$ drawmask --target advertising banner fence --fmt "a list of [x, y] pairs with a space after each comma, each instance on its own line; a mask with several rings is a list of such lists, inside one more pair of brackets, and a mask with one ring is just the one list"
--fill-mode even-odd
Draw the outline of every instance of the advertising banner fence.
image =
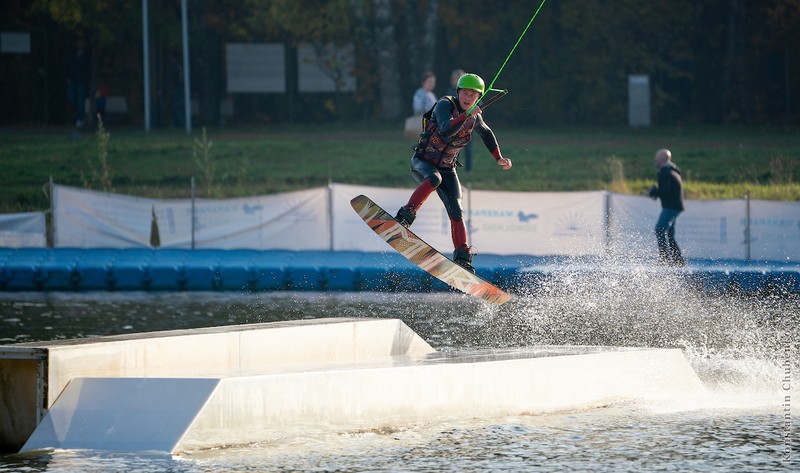
[[[744, 259], [746, 244], [743, 225], [746, 206], [745, 200], [730, 200], [728, 201], [686, 201], [686, 209], [678, 218], [676, 224], [676, 238], [684, 256], [691, 257]], [[611, 242], [610, 247], [617, 253], [633, 256], [652, 255], [656, 250], [654, 227], [661, 208], [659, 203], [647, 197], [616, 194], [610, 194], [610, 205], [609, 232]]]
[[327, 191], [323, 188], [266, 196], [234, 199], [180, 199], [162, 200], [123, 196], [55, 185], [53, 197], [54, 247], [112, 247], [117, 248], [154, 246], [168, 248], [265, 249], [310, 250], [329, 249], [329, 213], [327, 209]]
[[[378, 252], [387, 250], [386, 244], [366, 229], [350, 205], [351, 198], [363, 193], [393, 215], [407, 200], [413, 189], [384, 188], [333, 183], [326, 187], [272, 195], [230, 199], [147, 199], [53, 185], [53, 245], [57, 247], [132, 247], [317, 250]], [[551, 193], [480, 191], [464, 190], [463, 204], [470, 242], [480, 253], [579, 256], [625, 255], [629, 257], [653, 257], [656, 252], [654, 228], [661, 204], [647, 197], [609, 193], [604, 191]], [[800, 203], [742, 200], [686, 201], [686, 209], [677, 220], [676, 238], [686, 258], [702, 258], [777, 261], [800, 261]], [[452, 251], [449, 217], [439, 199], [432, 194], [411, 229], [446, 255]], [[41, 216], [40, 241], [44, 241], [44, 220]]]
[[0, 247], [12, 248], [35, 247], [41, 248], [46, 247], [46, 224], [44, 212], [31, 212], [27, 213], [21, 213], [0, 215]]
[[738, 215], [737, 225], [742, 228], [746, 226], [749, 230], [750, 237], [749, 254], [745, 255], [748, 259], [770, 261], [800, 261], [800, 202], [779, 202], [750, 200], [749, 221], [746, 216]]

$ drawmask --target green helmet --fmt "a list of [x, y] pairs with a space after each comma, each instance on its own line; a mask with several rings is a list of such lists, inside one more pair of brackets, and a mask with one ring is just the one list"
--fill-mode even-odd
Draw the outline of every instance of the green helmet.
[[460, 77], [457, 83], [457, 89], [470, 89], [478, 91], [481, 94], [483, 94], [485, 89], [485, 84], [483, 80], [480, 76], [471, 73], [467, 73]]

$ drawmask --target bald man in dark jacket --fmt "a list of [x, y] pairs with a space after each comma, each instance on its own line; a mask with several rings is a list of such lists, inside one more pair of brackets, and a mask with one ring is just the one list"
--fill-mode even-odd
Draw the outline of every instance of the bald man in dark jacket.
[[667, 149], [659, 149], [655, 155], [655, 162], [658, 169], [658, 185], [652, 187], [649, 194], [652, 198], [661, 200], [662, 210], [655, 227], [656, 236], [658, 247], [658, 263], [674, 266], [685, 266], [685, 261], [675, 239], [675, 224], [678, 216], [684, 209], [684, 194], [680, 168], [671, 161], [671, 152]]

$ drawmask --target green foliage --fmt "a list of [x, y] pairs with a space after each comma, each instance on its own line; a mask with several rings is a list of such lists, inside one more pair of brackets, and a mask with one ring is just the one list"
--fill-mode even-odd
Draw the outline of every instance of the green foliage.
[[106, 131], [101, 117], [98, 113], [97, 118], [97, 129], [95, 134], [97, 149], [96, 162], [89, 161], [88, 165], [92, 179], [84, 182], [84, 186], [88, 188], [92, 188], [96, 182], [104, 192], [113, 192], [113, 173], [110, 166], [108, 158], [109, 151], [110, 133]]
[[630, 191], [627, 182], [625, 181], [624, 166], [623, 162], [615, 156], [612, 156], [607, 159], [610, 177], [610, 182], [608, 190], [612, 192], [623, 193], [629, 193]]
[[[674, 160], [684, 171], [687, 194], [691, 199], [741, 198], [748, 189], [753, 199], [800, 200], [800, 183], [796, 178], [797, 158], [800, 154], [800, 134], [777, 130], [656, 128], [648, 130], [581, 128], [500, 128], [495, 130], [504, 152], [515, 164], [510, 171], [502, 171], [479, 141], [475, 143], [472, 172], [459, 171], [461, 182], [477, 190], [528, 191], [554, 191], [607, 190], [640, 194], [655, 183], [654, 151], [663, 146], [671, 147]], [[214, 130], [213, 150], [207, 131], [193, 140], [193, 159], [187, 159], [186, 134], [181, 131], [147, 133], [133, 130], [117, 130], [114, 135], [114, 192], [156, 198], [187, 198], [191, 195], [190, 178], [200, 173], [204, 195], [216, 198], [262, 195], [325, 186], [328, 181], [386, 187], [412, 188], [415, 184], [409, 173], [411, 144], [396, 127], [354, 124], [338, 126], [259, 129]], [[101, 156], [93, 140], [67, 141], [60, 131], [38, 131], [0, 130], [0, 159], [4, 164], [4, 173], [0, 175], [0, 213], [46, 209], [48, 204], [40, 190], [52, 175], [57, 185], [84, 186], [82, 175], [98, 175], [92, 156]]]
[[800, 158], [780, 155], [771, 158], [770, 163], [770, 182], [774, 184], [790, 184], [794, 182], [795, 168], [800, 168]]
[[[627, 116], [627, 79], [630, 74], [649, 74], [651, 81], [652, 115], [655, 124], [738, 123], [797, 123], [800, 96], [800, 3], [796, 0], [732, 0], [655, 2], [651, 0], [552, 0], [546, 3], [495, 84], [511, 91], [511, 100], [491, 111], [495, 123], [534, 124], [625, 124]], [[189, 3], [189, 32], [192, 45], [192, 78], [204, 123], [213, 123], [219, 100], [224, 96], [225, 44], [232, 42], [280, 42], [292, 47], [301, 44], [355, 44], [358, 92], [344, 97], [322, 97], [329, 111], [320, 115], [303, 113], [302, 117], [363, 119], [378, 116], [385, 95], [375, 34], [375, 1], [366, 0], [206, 0]], [[387, 1], [398, 51], [394, 59], [400, 77], [396, 95], [410, 98], [422, 67], [435, 55], [434, 71], [440, 79], [436, 92], [443, 95], [451, 69], [462, 68], [491, 80], [540, 2], [513, 0], [500, 4], [480, 0], [438, 1], [436, 51], [418, 51], [425, 21], [431, 19], [430, 2]], [[141, 55], [141, 0], [32, 0], [7, 7], [12, 24], [24, 29], [53, 31], [50, 73], [61, 68], [55, 65], [74, 35], [87, 38], [96, 60], [94, 76], [111, 84], [112, 95], [127, 95], [130, 104], [142, 103], [141, 77], [141, 61], [130, 59]], [[181, 52], [180, 1], [149, 2], [154, 90], [168, 83], [167, 58]], [[296, 118], [286, 112], [285, 100], [270, 100], [267, 107], [256, 107], [246, 118], [273, 122]], [[37, 67], [15, 58], [14, 70], [28, 73], [29, 89], [18, 95], [29, 97], [40, 93], [40, 84], [32, 79]], [[320, 97], [294, 97], [300, 108]], [[0, 99], [0, 107], [23, 107], [11, 99]], [[50, 84], [62, 83], [61, 77], [51, 77]], [[140, 120], [142, 111], [134, 108], [133, 113]], [[243, 106], [236, 113], [244, 117]]]
[[131, 10], [132, 0], [34, 0], [31, 7], [32, 11], [47, 13], [54, 21], [72, 31], [88, 37], [99, 44], [106, 44], [119, 39], [120, 30], [113, 28], [117, 22], [111, 19], [118, 20], [125, 17], [124, 13]]
[[287, 33], [298, 42], [307, 42], [316, 43], [349, 41], [352, 37], [352, 19], [349, 0], [322, 0], [298, 2], [294, 0], [275, 0], [269, 3], [269, 17], [266, 23]]
[[217, 196], [214, 189], [215, 173], [215, 166], [211, 156], [211, 149], [213, 142], [207, 138], [206, 128], [203, 126], [202, 131], [201, 138], [194, 138], [193, 154], [193, 158], [198, 170], [201, 175], [201, 181], [205, 188], [207, 197], [211, 198]]

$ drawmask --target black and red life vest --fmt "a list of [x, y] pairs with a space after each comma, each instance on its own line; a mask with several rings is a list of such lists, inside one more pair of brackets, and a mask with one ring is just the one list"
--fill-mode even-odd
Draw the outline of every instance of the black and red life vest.
[[[473, 128], [476, 122], [476, 115], [466, 118], [459, 131], [448, 140], [442, 134], [437, 123], [432, 118], [432, 112], [436, 105], [423, 116], [423, 123], [424, 129], [418, 144], [415, 148], [417, 156], [440, 168], [452, 168], [456, 166], [459, 152], [471, 141]], [[460, 115], [455, 96], [446, 96], [439, 100], [447, 99], [453, 107], [451, 118], [455, 118]]]

